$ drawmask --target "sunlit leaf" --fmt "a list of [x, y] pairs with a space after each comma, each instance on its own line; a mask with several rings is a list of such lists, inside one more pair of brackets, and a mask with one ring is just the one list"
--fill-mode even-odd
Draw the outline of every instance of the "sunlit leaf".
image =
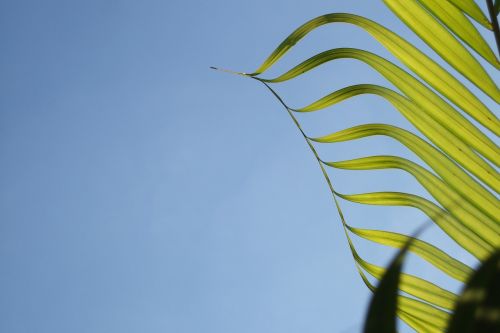
[[424, 241], [397, 233], [385, 231], [377, 230], [361, 229], [348, 226], [350, 231], [358, 236], [377, 243], [397, 248], [401, 248], [412, 238], [412, 242], [409, 251], [414, 253], [445, 273], [461, 282], [465, 282], [472, 272], [471, 268], [454, 258], [448, 255], [443, 251], [436, 247]]
[[485, 239], [488, 239], [492, 245], [499, 239], [495, 236], [500, 233], [500, 227], [496, 221], [484, 214], [473, 205], [466, 196], [461, 196], [455, 191], [445, 182], [435, 175], [417, 164], [406, 159], [394, 156], [371, 156], [367, 157], [345, 161], [333, 162], [325, 162], [326, 165], [336, 168], [351, 170], [371, 170], [393, 168], [404, 170], [414, 176], [419, 183], [445, 208], [456, 218], [469, 228], [474, 230]]
[[[405, 109], [412, 108], [416, 113], [420, 107], [427, 112], [418, 117], [416, 121], [426, 121], [426, 114], [442, 126], [449, 125], [445, 128], [461, 139], [460, 141], [449, 139], [451, 143], [439, 147], [444, 149], [460, 162], [464, 162], [469, 171], [480, 177], [484, 181], [498, 192], [500, 192], [500, 178], [492, 176], [497, 172], [486, 164], [478, 156], [472, 157], [473, 153], [467, 153], [468, 147], [456, 147], [462, 140], [479, 151], [493, 163], [500, 166], [500, 159], [499, 148], [493, 142], [459, 114], [448, 104], [424, 85], [403, 70], [384, 59], [372, 53], [363, 50], [347, 48], [339, 48], [322, 52], [304, 61], [278, 77], [270, 79], [259, 79], [265, 82], [276, 83], [290, 80], [327, 62], [343, 58], [354, 59], [364, 62], [372, 67], [408, 96], [411, 102], [398, 98], [388, 89], [378, 89], [371, 85], [371, 92], [379, 94], [386, 98], [391, 97], [390, 102], [397, 100], [398, 105], [404, 104]], [[346, 95], [360, 93], [356, 88], [346, 88], [342, 90], [341, 98]], [[315, 103], [323, 104], [332, 99], [330, 95]], [[485, 172], [476, 172], [472, 164], [478, 164]], [[318, 109], [317, 105], [298, 110], [303, 111]], [[427, 130], [432, 130], [435, 126], [427, 126]], [[471, 158], [475, 161], [466, 162], [466, 158]], [[367, 90], [368, 86], [364, 85], [363, 90]]]
[[364, 29], [377, 40], [402, 62], [429, 84], [466, 112], [477, 120], [483, 125], [500, 136], [500, 121], [487, 107], [458, 80], [437, 63], [415, 47], [393, 32], [379, 24], [370, 20], [356, 15], [343, 13], [334, 13], [320, 16], [307, 22], [298, 28], [285, 39], [271, 54], [254, 73], [248, 75], [255, 76], [265, 72], [295, 45], [299, 41], [316, 28], [326, 24], [338, 22], [352, 24]]
[[[441, 307], [445, 309], [452, 310], [457, 299], [457, 295], [436, 285], [418, 277], [400, 272], [399, 290], [400, 290], [432, 304]], [[358, 254], [351, 242], [349, 241], [350, 247], [355, 260], [359, 265], [363, 269], [375, 278], [380, 280], [386, 273], [391, 275], [390, 266], [387, 270], [379, 266], [370, 263], [362, 259]], [[414, 238], [410, 237], [408, 241], [410, 245]]]
[[385, 4], [407, 25], [445, 60], [459, 72], [467, 78], [497, 102], [500, 102], [500, 92], [496, 85], [486, 71], [481, 65], [459, 41], [427, 12], [416, 0], [384, 0]]
[[492, 28], [491, 24], [474, 0], [445, 0], [455, 5], [456, 7], [461, 9], [461, 10], [486, 28], [491, 30]]
[[327, 143], [342, 142], [375, 135], [381, 135], [388, 136], [398, 141], [414, 152], [418, 156], [427, 164], [445, 181], [456, 191], [464, 196], [468, 196], [471, 201], [476, 207], [489, 216], [494, 219], [500, 215], [500, 207], [497, 199], [469, 176], [452, 161], [436, 149], [417, 136], [405, 130], [394, 126], [382, 124], [368, 124], [354, 127], [324, 136], [310, 139], [317, 142]]
[[417, 0], [422, 4], [447, 27], [463, 41], [491, 64], [498, 69], [500, 65], [493, 51], [475, 27], [464, 15], [460, 10], [448, 1], [438, 0]]

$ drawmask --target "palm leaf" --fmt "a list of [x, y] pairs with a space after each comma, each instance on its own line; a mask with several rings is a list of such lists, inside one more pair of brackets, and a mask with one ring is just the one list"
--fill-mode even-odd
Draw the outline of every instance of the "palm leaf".
[[412, 241], [409, 250], [422, 258], [449, 276], [461, 282], [465, 282], [472, 272], [472, 269], [468, 266], [450, 256], [443, 251], [429, 243], [409, 236], [397, 233], [377, 230], [361, 229], [348, 226], [348, 230], [354, 234], [365, 239], [381, 244], [397, 248], [401, 248], [410, 240]]
[[[482, 262], [500, 247], [500, 207], [497, 195], [500, 191], [500, 176], [495, 167], [500, 166], [500, 149], [490, 137], [500, 135], [500, 120], [467, 86], [468, 81], [480, 89], [496, 103], [500, 103], [500, 91], [487, 71], [500, 69], [498, 58], [471, 20], [494, 32], [500, 38], [496, 16], [500, 4], [487, 0], [493, 23], [489, 21], [474, 0], [384, 0], [385, 4], [450, 66], [463, 77], [453, 74], [403, 38], [378, 23], [353, 14], [337, 13], [322, 15], [305, 23], [289, 35], [253, 73], [238, 73], [250, 77], [264, 84], [282, 104], [300, 131], [317, 160], [334, 199], [357, 269], [368, 288], [376, 290], [365, 276], [365, 272], [380, 280], [386, 272], [384, 268], [370, 263], [359, 256], [350, 238], [354, 234], [369, 241], [391, 247], [408, 249], [461, 283], [467, 281], [474, 270], [433, 245], [417, 238], [388, 231], [360, 229], [350, 226], [346, 221], [338, 198], [362, 204], [392, 206], [407, 206], [419, 209], [460, 246]], [[291, 80], [327, 62], [343, 58], [355, 59], [369, 65], [395, 87], [398, 91], [377, 85], [363, 84], [343, 88], [303, 107], [291, 108], [270, 85]], [[363, 94], [373, 94], [385, 99], [419, 131], [421, 136], [388, 124], [363, 124], [325, 135], [311, 136], [305, 133], [294, 113], [307, 113], [323, 109]], [[330, 23], [347, 23], [362, 28], [406, 66], [406, 70], [371, 52], [350, 48], [336, 48], [319, 53], [274, 78], [262, 77], [275, 63], [313, 30]], [[399, 317], [417, 331], [440, 332], [446, 329], [451, 311], [455, 308], [458, 296], [443, 288], [416, 276], [403, 274], [398, 288], [415, 298], [399, 295], [397, 309]], [[347, 194], [337, 192], [325, 167], [352, 170], [400, 169], [410, 174], [426, 189], [436, 202], [410, 193], [382, 192]], [[332, 144], [376, 135], [387, 136], [399, 142], [423, 161], [431, 170], [398, 156], [366, 156], [346, 161], [327, 161], [319, 156], [314, 144]], [[464, 113], [486, 128], [482, 131]], [[489, 65], [483, 66], [477, 57], [484, 59]], [[394, 276], [390, 267], [387, 275]]]
[[452, 4], [486, 28], [492, 31], [492, 25], [484, 14], [474, 0], [448, 0], [448, 2]]
[[[482, 66], [458, 40], [438, 21], [415, 0], [384, 0], [385, 4], [409, 27], [454, 68], [487, 94], [497, 102], [500, 102], [500, 92], [493, 81]], [[446, 13], [444, 8], [440, 8], [437, 13]], [[480, 43], [473, 43], [476, 48]], [[492, 63], [497, 63], [495, 58]]]
[[440, 21], [444, 25], [466, 44], [492, 65], [498, 69], [500, 65], [494, 53], [483, 37], [471, 22], [466, 17], [464, 13], [450, 2], [441, 0], [419, 0], [420, 4], [422, 5]]

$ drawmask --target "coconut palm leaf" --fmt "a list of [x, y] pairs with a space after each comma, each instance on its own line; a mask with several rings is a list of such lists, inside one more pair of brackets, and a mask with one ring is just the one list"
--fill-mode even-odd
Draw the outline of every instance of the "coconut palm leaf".
[[[351, 240], [353, 234], [372, 242], [400, 249], [405, 247], [451, 277], [461, 282], [468, 281], [473, 270], [434, 245], [414, 237], [387, 231], [355, 228], [346, 222], [339, 199], [368, 205], [405, 206], [417, 208], [425, 214], [454, 241], [480, 261], [485, 260], [500, 247], [500, 206], [497, 196], [500, 191], [500, 176], [496, 169], [500, 164], [500, 149], [493, 138], [500, 136], [500, 120], [467, 86], [471, 82], [495, 103], [500, 103], [500, 91], [489, 74], [500, 69], [500, 63], [495, 53], [474, 24], [479, 23], [484, 34], [494, 31], [498, 41], [500, 37], [496, 15], [499, 10], [499, 1], [487, 0], [492, 23], [473, 0], [384, 0], [385, 5], [460, 75], [455, 75], [402, 37], [381, 25], [366, 18], [346, 13], [326, 14], [308, 21], [289, 35], [253, 73], [237, 73], [263, 83], [282, 104], [303, 136], [316, 159], [332, 194], [357, 268], [363, 281], [372, 290], [376, 290], [366, 276], [366, 272], [376, 279], [381, 279], [387, 271], [383, 268], [368, 262], [359, 256]], [[354, 85], [333, 92], [303, 107], [290, 108], [271, 86], [293, 79], [328, 62], [344, 58], [354, 59], [369, 65], [398, 90], [371, 84]], [[418, 134], [387, 124], [363, 124], [332, 133], [314, 136], [305, 133], [294, 113], [311, 113], [363, 94], [376, 95], [386, 100], [418, 130]], [[365, 50], [350, 48], [334, 48], [315, 55], [274, 78], [263, 77], [270, 68], [313, 30], [330, 23], [352, 24], [366, 31], [401, 62], [407, 69]], [[397, 302], [397, 312], [400, 318], [417, 331], [442, 332], [448, 325], [450, 314], [456, 307], [458, 296], [443, 288], [416, 276], [402, 273], [398, 289], [412, 297], [400, 295]], [[382, 192], [347, 194], [336, 191], [326, 167], [349, 170], [399, 169], [411, 175], [426, 189], [436, 202], [410, 193], [394, 192]], [[314, 145], [354, 140], [370, 136], [385, 136], [396, 140], [421, 159], [430, 169], [398, 156], [366, 156], [346, 161], [327, 161], [319, 155]], [[485, 127], [479, 129], [469, 117]]]

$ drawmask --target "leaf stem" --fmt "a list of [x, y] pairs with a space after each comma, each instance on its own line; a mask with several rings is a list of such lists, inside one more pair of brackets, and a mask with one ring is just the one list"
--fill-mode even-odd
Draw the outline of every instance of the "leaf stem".
[[306, 141], [310, 149], [313, 153], [319, 165], [323, 175], [327, 183], [332, 196], [340, 218], [343, 226], [344, 231], [349, 241], [351, 240], [347, 231], [347, 224], [345, 220], [344, 216], [337, 197], [337, 193], [334, 189], [333, 185], [327, 172], [324, 167], [324, 162], [319, 156], [314, 146], [311, 142], [310, 138], [306, 135], [297, 119], [293, 114], [290, 107], [288, 107], [281, 97], [265, 82], [255, 77], [251, 77], [265, 85], [284, 107], [296, 126], [299, 130]]
[[494, 33], [497, 46], [497, 50], [500, 57], [500, 30], [498, 21], [497, 16], [496, 16], [494, 7], [493, 0], [486, 0], [487, 5], [490, 17], [493, 30]]

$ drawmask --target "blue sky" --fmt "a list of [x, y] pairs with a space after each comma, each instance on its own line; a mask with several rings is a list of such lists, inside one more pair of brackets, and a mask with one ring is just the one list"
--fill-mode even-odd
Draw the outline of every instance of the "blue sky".
[[[251, 72], [287, 34], [306, 20], [327, 12], [351, 12], [366, 16], [397, 30], [423, 47], [379, 1], [308, 1], [291, 5], [288, 1], [105, 1], [15, 1], [0, 2], [0, 91], [0, 294], [0, 331], [13, 333], [44, 332], [150, 332], [203, 333], [250, 332], [359, 332], [369, 295], [357, 274], [332, 201], [314, 158], [283, 109], [264, 87], [251, 80], [209, 70], [210, 65]], [[354, 83], [387, 83], [365, 65], [343, 59], [276, 88], [292, 106], [301, 106], [335, 89]], [[299, 117], [307, 132], [319, 135], [362, 123], [385, 122], [411, 128], [387, 103], [375, 97], [362, 96], [320, 113]], [[335, 25], [319, 29], [296, 47], [271, 73], [279, 73], [303, 59], [325, 49], [337, 47], [359, 47], [393, 58], [364, 32], [351, 26]], [[342, 202], [348, 221], [355, 226], [411, 231], [426, 217], [413, 209], [368, 207]], [[332, 178], [339, 191], [349, 193], [394, 189], [426, 194], [410, 177], [402, 173], [382, 171], [359, 173], [332, 171]], [[338, 160], [370, 154], [391, 153], [414, 158], [396, 143], [382, 137], [318, 148], [326, 159]], [[384, 265], [393, 252], [356, 240], [363, 257]], [[439, 273], [412, 257], [408, 265], [422, 275], [456, 286]], [[428, 237], [444, 244], [461, 259], [473, 262], [435, 229]]]

